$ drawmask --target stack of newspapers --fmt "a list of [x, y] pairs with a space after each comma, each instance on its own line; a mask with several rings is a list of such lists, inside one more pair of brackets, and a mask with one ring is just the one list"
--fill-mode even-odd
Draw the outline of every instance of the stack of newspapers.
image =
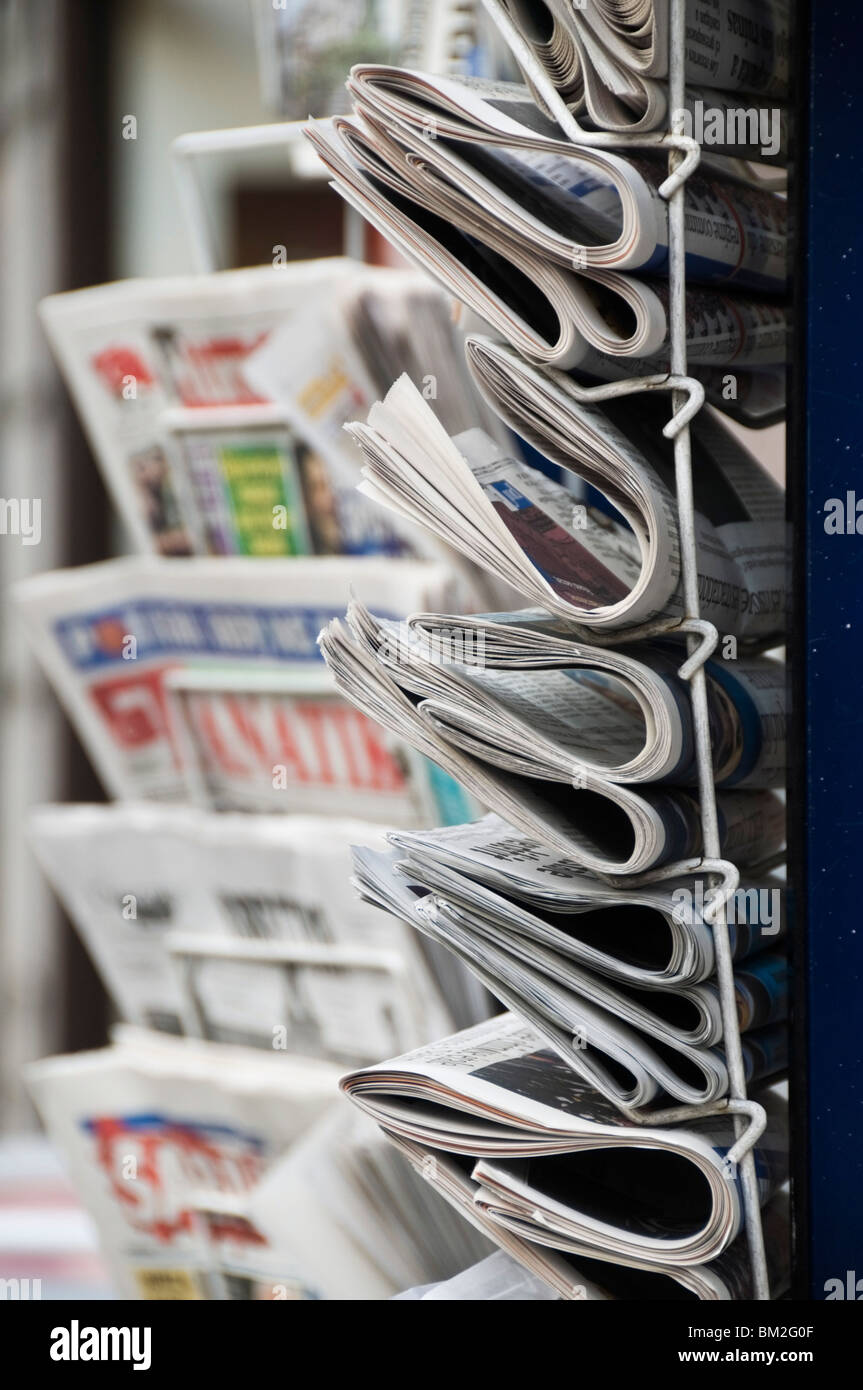
[[[356, 597], [319, 640], [338, 689], [364, 713], [441, 767], [488, 811], [481, 819], [435, 831], [394, 831], [388, 849], [356, 848], [353, 879], [362, 897], [406, 921], [465, 965], [507, 1012], [343, 1079], [344, 1091], [472, 1223], [564, 1298], [745, 1298], [751, 1294], [732, 1121], [720, 1104], [730, 1091], [710, 920], [714, 897], [703, 854], [693, 720], [679, 622], [685, 615], [669, 398], [660, 392], [596, 402], [584, 393], [588, 383], [668, 371], [668, 227], [664, 156], [570, 144], [527, 89], [362, 65], [350, 74], [353, 116], [309, 124], [307, 132], [346, 199], [471, 311], [465, 367], [486, 403], [528, 448], [516, 453], [479, 425], [453, 435], [407, 376], [400, 377], [363, 422], [347, 426], [363, 456], [363, 495], [459, 551], [518, 596], [518, 608], [479, 616], [429, 611], [387, 620]], [[781, 411], [786, 342], [786, 200], [752, 163], [751, 141], [733, 160], [727, 145], [686, 182], [688, 356], [715, 404], [691, 423], [700, 613], [719, 633], [706, 671], [721, 850], [742, 871], [727, 908], [747, 1084], [769, 1113], [755, 1156], [774, 1296], [787, 1282], [786, 1158], [787, 968], [782, 883], [771, 871], [784, 842], [786, 683], [780, 656], [788, 599], [785, 496], [721, 413], [761, 424]], [[640, 130], [661, 125], [667, 4], [579, 6], [500, 4], [518, 61], [550, 69], [573, 109], [614, 130], [595, 94], [597, 72]], [[709, 75], [730, 101], [742, 90], [782, 94], [783, 32], [754, 25], [767, 6], [749, 0], [737, 39], [723, 31]], [[674, 1105], [705, 1107], [676, 1123], [651, 1122]]]
[[[355, 113], [312, 124], [307, 133], [343, 195], [408, 258], [426, 271], [531, 363], [608, 380], [660, 369], [668, 363], [668, 225], [661, 187], [667, 175], [665, 151], [639, 146], [635, 152], [585, 144], [575, 148], [555, 122], [535, 104], [528, 86], [441, 77], [378, 65], [359, 65], [348, 79]], [[778, 418], [782, 406], [788, 323], [782, 296], [786, 280], [787, 206], [774, 171], [762, 163], [770, 148], [758, 105], [727, 109], [721, 108], [725, 156], [706, 143], [707, 130], [689, 125], [690, 133], [706, 139], [700, 166], [686, 182], [687, 267], [686, 330], [689, 369], [703, 380], [710, 399], [751, 425]], [[598, 7], [575, 8], [561, 2], [579, 39]], [[750, 0], [741, 8], [762, 11], [762, 0]], [[770, 106], [780, 130], [782, 108]]]

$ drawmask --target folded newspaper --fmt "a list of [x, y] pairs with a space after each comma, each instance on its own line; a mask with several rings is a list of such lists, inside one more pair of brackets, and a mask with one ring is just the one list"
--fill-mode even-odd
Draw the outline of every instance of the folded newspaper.
[[[560, 483], [505, 451], [478, 428], [450, 439], [408, 378], [399, 379], [363, 423], [349, 426], [365, 458], [363, 490], [377, 501], [426, 527], [527, 598], [531, 604], [597, 632], [626, 629], [663, 615], [683, 617], [680, 553], [671, 443], [661, 435], [668, 407], [651, 395], [587, 407], [565, 376], [530, 367], [512, 349], [479, 335], [467, 339], [468, 363], [486, 397], [510, 427], [564, 472]], [[783, 491], [715, 415], [703, 411], [691, 422], [700, 615], [723, 633], [761, 641], [781, 633], [788, 605], [788, 535]], [[573, 477], [600, 490], [615, 514], [578, 502], [565, 484]]]
[[[564, 624], [539, 611], [464, 619], [447, 615], [415, 615], [409, 624], [376, 619], [355, 600], [349, 608], [349, 621], [404, 694], [416, 701], [417, 715], [450, 744], [510, 772], [579, 787], [591, 776], [613, 783], [666, 783], [678, 786], [698, 785], [689, 691], [678, 673], [687, 652], [678, 638], [623, 647], [596, 647], [562, 635]], [[727, 662], [711, 659], [706, 666], [715, 781], [719, 787], [771, 787], [784, 785], [787, 690], [784, 663], [769, 657], [749, 657]]]
[[[517, 85], [437, 77], [404, 69], [364, 65], [354, 68], [347, 84], [367, 137], [383, 161], [403, 153], [397, 169], [427, 193], [428, 209], [444, 217], [466, 217], [474, 226], [509, 238], [525, 253], [546, 258], [567, 269], [602, 268], [662, 274], [668, 267], [668, 204], [657, 191], [667, 176], [667, 159], [648, 150], [616, 152], [601, 147], [575, 146], [537, 109], [528, 89]], [[780, 293], [787, 276], [787, 201], [779, 195], [748, 184], [721, 164], [701, 169], [686, 181], [687, 280]], [[342, 137], [353, 143], [352, 127], [345, 126]]]
[[[556, 1297], [566, 1301], [647, 1300], [695, 1300], [714, 1301], [747, 1300], [753, 1296], [746, 1235], [739, 1235], [727, 1250], [709, 1264], [661, 1269], [613, 1263], [579, 1254], [576, 1258], [528, 1240], [489, 1218], [474, 1199], [477, 1187], [466, 1170], [452, 1157], [399, 1139], [397, 1146], [436, 1190], [468, 1221], [484, 1232], [500, 1247], [496, 1255], [444, 1283], [407, 1290], [398, 1297], [410, 1300], [506, 1300], [537, 1301]], [[771, 1288], [780, 1296], [788, 1287], [790, 1275], [790, 1225], [787, 1193], [781, 1192], [763, 1209], [762, 1216]]]
[[[379, 654], [374, 640], [375, 620], [355, 601], [348, 610], [348, 627], [336, 620], [323, 630], [319, 639], [323, 655], [345, 697], [404, 741], [435, 761], [474, 797], [523, 832], [596, 873], [610, 875], [640, 873], [660, 865], [700, 855], [702, 842], [698, 798], [691, 790], [650, 786], [638, 788], [612, 781], [580, 766], [570, 785], [537, 777], [534, 764], [528, 772], [506, 770], [479, 740], [468, 751], [462, 739], [453, 740], [438, 722], [422, 717], [416, 697], [405, 692]], [[751, 864], [779, 850], [784, 838], [784, 807], [779, 799], [767, 791], [727, 791], [718, 793], [720, 832], [725, 853], [738, 862]]]
[[[632, 134], [669, 127], [667, 82], [669, 0], [588, 0], [546, 0], [538, 5], [526, 0], [484, 0], [538, 99], [557, 117], [559, 107], [598, 129]], [[707, 9], [696, 0], [687, 0], [685, 48], [686, 106], [690, 110], [697, 106], [733, 115], [742, 103], [725, 94], [747, 94], [741, 100], [754, 106], [753, 97], [783, 101], [789, 96], [790, 0], [718, 0]], [[716, 143], [735, 148], [738, 140], [727, 137]], [[757, 146], [757, 136], [740, 141]]]
[[[422, 866], [414, 877], [408, 865], [399, 865], [398, 855], [354, 849], [355, 881], [366, 898], [401, 914], [407, 922], [451, 952], [504, 1004], [530, 1023], [579, 1076], [619, 1107], [642, 1107], [665, 1095], [686, 1104], [708, 1104], [728, 1093], [729, 1079], [723, 1049], [718, 989], [714, 983], [664, 985], [654, 979], [650, 985], [584, 968], [583, 953], [570, 949], [563, 931], [541, 933], [507, 910], [509, 904], [474, 884], [467, 890], [468, 906], [463, 906], [464, 891], [455, 876], [455, 893], [450, 892], [451, 875], [427, 874]], [[748, 1081], [762, 1081], [787, 1066], [788, 969], [785, 954], [770, 950], [740, 963], [736, 976], [737, 1005]], [[430, 893], [427, 878], [439, 885]]]
[[[576, 1075], [529, 1025], [509, 1013], [387, 1063], [348, 1074], [341, 1083], [346, 1094], [397, 1140], [411, 1144], [429, 1160], [453, 1154], [463, 1181], [473, 1184], [473, 1203], [490, 1221], [524, 1239], [570, 1254], [660, 1272], [687, 1271], [713, 1261], [730, 1247], [742, 1229], [742, 1202], [738, 1175], [726, 1156], [735, 1139], [731, 1117], [719, 1115], [664, 1128], [631, 1123]], [[756, 1151], [762, 1204], [781, 1188], [786, 1176], [786, 1120], [784, 1103], [768, 1091], [760, 1096], [768, 1110], [768, 1125]]]
[[[420, 832], [391, 831], [387, 838], [395, 852], [382, 875], [365, 873], [366, 860], [378, 860], [377, 846], [366, 841], [354, 850], [355, 882], [365, 896], [399, 914], [408, 903], [404, 888], [410, 884], [440, 896], [465, 920], [476, 921], [479, 931], [491, 927], [539, 945], [607, 977], [648, 990], [701, 984], [713, 975], [715, 964], [713, 935], [704, 914], [718, 902], [720, 894], [696, 874], [641, 887], [615, 888], [504, 822], [498, 815], [490, 814], [472, 823]], [[782, 883], [770, 876], [759, 881], [744, 880], [725, 905], [732, 955], [735, 962], [780, 947], [787, 930]], [[746, 1001], [743, 1022], [764, 1005]]]
[[[442, 196], [425, 163], [450, 164], [431, 141], [432, 155], [412, 153], [378, 125], [336, 118], [311, 124], [307, 133], [342, 196], [404, 254], [533, 362], [605, 376], [618, 374], [605, 363], [634, 358], [657, 369], [668, 361], [669, 321], [668, 283], [585, 263], [577, 271], [561, 266], [562, 251], [552, 260], [531, 237], [514, 234], [502, 208], [496, 216], [485, 213], [489, 194], [481, 206], [447, 184]], [[784, 304], [701, 286], [686, 291], [687, 360], [701, 366], [769, 367], [786, 362], [788, 329]], [[645, 260], [663, 250], [661, 225], [651, 248], [649, 232], [643, 240]], [[620, 239], [620, 218], [612, 218], [612, 230], [595, 234], [602, 243]], [[774, 264], [780, 276], [782, 235]], [[712, 266], [727, 277], [728, 267], [714, 260]], [[758, 219], [754, 205], [746, 215], [748, 220]], [[645, 199], [656, 217], [648, 192]]]

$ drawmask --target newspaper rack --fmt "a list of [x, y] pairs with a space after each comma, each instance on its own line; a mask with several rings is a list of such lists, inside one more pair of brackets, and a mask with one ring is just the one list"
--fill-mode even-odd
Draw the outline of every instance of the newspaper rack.
[[[704, 916], [714, 935], [716, 969], [729, 1080], [729, 1097], [706, 1106], [678, 1106], [648, 1115], [630, 1114], [638, 1123], [672, 1123], [724, 1113], [734, 1115], [736, 1141], [725, 1158], [728, 1180], [740, 1179], [754, 1299], [770, 1300], [758, 1186], [753, 1148], [766, 1126], [765, 1108], [748, 1098], [737, 1013], [726, 906], [740, 882], [737, 867], [721, 856], [704, 665], [720, 640], [716, 627], [700, 617], [689, 423], [705, 403], [704, 388], [687, 374], [684, 184], [700, 162], [700, 146], [684, 134], [685, 0], [669, 0], [669, 91], [670, 131], [628, 136], [584, 130], [563, 102], [546, 73], [500, 7], [494, 7], [494, 18], [512, 51], [563, 130], [574, 143], [612, 148], [654, 148], [668, 151], [669, 173], [659, 190], [669, 207], [669, 312], [670, 372], [576, 390], [577, 398], [590, 403], [643, 392], [670, 391], [672, 416], [662, 433], [673, 442], [685, 618], [678, 620], [661, 620], [630, 630], [626, 637], [635, 639], [670, 633], [685, 634], [688, 654], [678, 673], [689, 685], [693, 716], [703, 848], [702, 857], [665, 865], [661, 870], [620, 880], [621, 886], [638, 886], [701, 870], [717, 890]], [[194, 168], [195, 156], [276, 146], [297, 147], [302, 123], [275, 123], [270, 125], [183, 135], [172, 146], [180, 197], [199, 272], [217, 269], [203, 196]], [[348, 243], [356, 242], [348, 223]], [[766, 871], [776, 860], [757, 866]], [[604, 640], [594, 633], [590, 640], [600, 643]]]

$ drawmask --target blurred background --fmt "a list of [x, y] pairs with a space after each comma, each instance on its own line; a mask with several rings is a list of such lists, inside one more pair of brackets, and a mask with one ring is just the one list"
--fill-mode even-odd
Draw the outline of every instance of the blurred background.
[[[43, 298], [108, 282], [348, 255], [357, 261], [393, 266], [399, 259], [329, 187], [322, 167], [302, 139], [276, 148], [196, 155], [188, 173], [207, 265], [184, 217], [171, 146], [184, 133], [248, 126], [346, 108], [343, 80], [354, 58], [421, 60], [424, 54], [393, 43], [399, 23], [429, 18], [431, 7], [370, 0], [285, 4], [246, 0], [0, 0], [0, 496], [41, 501], [41, 534], [33, 545], [10, 533], [0, 543], [0, 1280], [1, 1297], [108, 1297], [117, 1289], [118, 1266], [106, 1270], [93, 1224], [82, 1206], [93, 1171], [96, 1207], [113, 1223], [106, 1187], [117, 1197], [116, 1174], [85, 1165], [73, 1187], [58, 1149], [45, 1140], [23, 1080], [24, 1067], [36, 1059], [104, 1046], [121, 1005], [113, 1001], [33, 856], [27, 822], [33, 807], [53, 803], [106, 803], [106, 791], [36, 662], [9, 590], [34, 575], [123, 555], [135, 548], [111, 502], [36, 315]], [[218, 1209], [217, 1194], [208, 1190], [194, 1219], [198, 1252], [212, 1240], [234, 1249], [230, 1269], [206, 1257], [207, 1274], [166, 1273], [158, 1253], [171, 1220], [180, 1233], [188, 1221], [188, 1182], [179, 1196], [166, 1174], [154, 1176], [156, 1268], [139, 1276], [136, 1297], [294, 1297], [293, 1262], [246, 1266], [262, 1239], [244, 1211]], [[359, 1207], [358, 1244], [373, 1227], [362, 1193], [379, 1183], [404, 1194], [406, 1224], [430, 1200], [403, 1162], [348, 1120], [315, 1134], [308, 1159], [299, 1151], [294, 1179], [304, 1213], [314, 1209], [322, 1153], [343, 1166], [328, 1179]], [[464, 1268], [486, 1247], [434, 1197], [435, 1209], [419, 1223], [426, 1233], [403, 1266], [390, 1265], [384, 1275], [364, 1256], [348, 1276], [351, 1256], [327, 1262], [313, 1286], [327, 1296], [364, 1290], [377, 1297]], [[311, 1057], [295, 1083], [317, 1093], [313, 1107], [295, 1098], [288, 1069], [282, 1099], [262, 1105], [261, 1128], [278, 1150], [337, 1098], [338, 1068], [313, 1060], [326, 1050], [321, 1039], [291, 1042]], [[348, 830], [341, 831], [334, 919], [356, 922], [348, 881]], [[216, 1064], [198, 1077], [203, 1124], [232, 1101], [231, 1082], [208, 1089]], [[115, 1092], [119, 1112], [169, 1104], [161, 1087], [147, 1100], [134, 1083]], [[86, 874], [94, 919], [117, 906], [95, 869]], [[153, 1140], [181, 1156], [187, 1139], [167, 1122]], [[455, 47], [467, 54], [477, 37], [458, 28], [468, 6], [456, 6]], [[311, 1258], [330, 1217], [327, 1198], [312, 1225]], [[499, 44], [490, 39], [490, 70], [505, 71]], [[104, 822], [104, 868], [111, 877], [110, 822]], [[177, 1032], [179, 1021], [164, 1015], [152, 1025]], [[74, 871], [53, 881], [64, 900]], [[449, 334], [448, 309], [436, 301], [433, 310]], [[118, 1163], [138, 1139], [131, 1133], [115, 1156]], [[283, 868], [275, 876], [292, 891], [292, 873]], [[307, 585], [306, 603], [317, 601], [317, 585]], [[141, 932], [142, 965], [152, 949]], [[273, 1041], [242, 1038], [272, 1052]], [[354, 1037], [348, 1050], [341, 1060], [357, 1060]], [[357, 41], [347, 49], [341, 39], [347, 29]], [[318, 880], [333, 880], [332, 867], [322, 868]], [[328, 814], [347, 814], [337, 799]], [[449, 1031], [450, 1016], [430, 1032]], [[102, 1091], [95, 1107], [113, 1104]], [[281, 1115], [295, 1128], [280, 1132]]]
[[[36, 318], [36, 303], [46, 295], [128, 277], [182, 275], [196, 269], [172, 169], [171, 142], [184, 132], [259, 124], [278, 116], [279, 91], [265, 90], [256, 42], [254, 6], [238, 0], [1, 0], [2, 116], [0, 123], [0, 321], [2, 325], [0, 489], [3, 496], [35, 495], [43, 499], [42, 541], [29, 548], [12, 539], [0, 547], [0, 882], [0, 1128], [14, 1130], [33, 1123], [33, 1112], [19, 1082], [23, 1062], [47, 1053], [97, 1044], [105, 1037], [105, 995], [78, 940], [63, 919], [24, 841], [26, 809], [39, 802], [104, 800], [103, 790], [38, 671], [6, 603], [10, 583], [29, 574], [99, 559], [124, 549], [124, 540]], [[283, 150], [199, 158], [196, 170], [220, 266], [271, 264], [275, 245], [285, 246], [288, 259], [341, 253], [346, 248], [365, 259], [385, 259], [379, 238], [369, 245], [302, 147], [292, 157]]]

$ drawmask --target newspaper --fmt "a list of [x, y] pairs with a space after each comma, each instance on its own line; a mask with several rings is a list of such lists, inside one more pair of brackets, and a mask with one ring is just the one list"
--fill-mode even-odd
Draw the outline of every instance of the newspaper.
[[[487, 1298], [539, 1298], [541, 1288], [565, 1301], [660, 1300], [694, 1297], [708, 1302], [750, 1299], [753, 1295], [748, 1247], [743, 1233], [710, 1264], [662, 1267], [619, 1263], [579, 1253], [577, 1257], [530, 1240], [489, 1216], [484, 1206], [475, 1200], [480, 1188], [456, 1157], [389, 1134], [389, 1138], [425, 1178], [465, 1219], [488, 1235], [500, 1248], [497, 1258], [508, 1262], [491, 1270], [491, 1259], [444, 1285], [409, 1291], [401, 1297], [413, 1299]], [[763, 1208], [762, 1219], [771, 1288], [778, 1297], [790, 1283], [790, 1221], [787, 1191], [781, 1191]], [[520, 1279], [514, 1261], [528, 1275]]]
[[402, 954], [355, 946], [244, 940], [196, 933], [168, 935], [166, 945], [184, 981], [188, 1004], [184, 1033], [212, 1041], [286, 1052], [349, 1064], [372, 1060], [397, 1048], [415, 1046], [438, 1033], [446, 1012], [438, 1007], [430, 1022], [421, 997], [415, 990]]
[[[455, 954], [504, 1005], [517, 1011], [577, 1073], [617, 1106], [641, 1108], [663, 1095], [687, 1104], [709, 1104], [728, 1092], [729, 1081], [722, 1045], [722, 1024], [716, 984], [667, 985], [653, 980], [648, 987], [583, 968], [575, 952], [542, 943], [536, 931], [523, 933], [500, 899], [485, 903], [481, 889], [472, 895], [480, 910], [463, 909], [456, 894], [450, 896], [447, 885], [427, 896], [422, 868], [416, 878], [406, 869], [408, 885], [416, 895], [404, 910], [405, 920]], [[738, 1011], [748, 1080], [761, 1081], [783, 1070], [787, 1064], [788, 968], [784, 953], [766, 952], [740, 965], [736, 978]], [[371, 884], [370, 901], [385, 902], [396, 897], [385, 884], [398, 870], [397, 858], [355, 849], [356, 882]]]
[[[662, 615], [684, 616], [672, 446], [660, 433], [668, 412], [658, 398], [644, 395], [596, 407], [582, 405], [567, 377], [529, 366], [510, 348], [480, 335], [467, 338], [468, 365], [484, 393], [510, 427], [563, 471], [560, 484], [498, 446], [479, 429], [451, 438], [437, 423], [419, 393], [406, 378], [399, 379], [369, 414], [368, 423], [349, 426], [364, 455], [363, 490], [378, 502], [422, 524], [542, 609], [596, 632], [626, 629]], [[781, 633], [788, 605], [788, 534], [783, 491], [714, 414], [701, 411], [691, 423], [700, 612], [723, 633], [760, 641]], [[565, 483], [574, 478], [599, 489], [614, 514], [576, 502]]]
[[[27, 1067], [26, 1082], [51, 1140], [63, 1156], [82, 1203], [93, 1218], [120, 1298], [194, 1300], [217, 1296], [212, 1285], [213, 1239], [235, 1256], [238, 1243], [260, 1256], [264, 1238], [256, 1228], [226, 1222], [215, 1234], [197, 1218], [204, 1190], [239, 1197], [248, 1193], [281, 1155], [332, 1106], [337, 1072], [327, 1063], [131, 1031], [120, 1034], [117, 1044], [97, 1051], [46, 1059]], [[293, 1296], [313, 1296], [299, 1270], [283, 1269]]]
[[341, 611], [352, 585], [380, 612], [394, 617], [406, 602], [410, 607], [435, 607], [448, 594], [470, 600], [447, 566], [425, 562], [367, 557], [361, 565], [349, 557], [298, 559], [285, 566], [280, 560], [229, 557], [166, 559], [145, 556], [113, 560], [37, 576], [16, 585], [12, 597], [34, 650], [109, 793], [118, 799], [183, 800], [187, 794], [180, 753], [169, 726], [165, 687], [167, 673], [192, 663], [217, 663], [227, 668], [309, 666], [318, 660], [315, 638], [322, 624]]
[[457, 821], [476, 813], [468, 797], [452, 779], [409, 747], [398, 745], [363, 714], [343, 702], [322, 662], [313, 669], [256, 670], [194, 667], [167, 674], [165, 685], [169, 723], [179, 749], [189, 800], [195, 805], [221, 811], [349, 816], [405, 827]]
[[[489, 1219], [525, 1239], [568, 1253], [649, 1269], [688, 1269], [712, 1261], [730, 1246], [742, 1228], [742, 1205], [738, 1174], [725, 1158], [734, 1138], [730, 1118], [718, 1116], [660, 1128], [631, 1123], [586, 1084], [550, 1049], [535, 1030], [509, 1013], [453, 1037], [345, 1077], [340, 1084], [347, 1095], [394, 1137], [425, 1149], [474, 1160], [470, 1177], [478, 1187], [473, 1200]], [[756, 1154], [762, 1203], [780, 1189], [786, 1174], [784, 1106], [777, 1098], [763, 1094], [770, 1118]]]
[[173, 555], [417, 554], [417, 535], [376, 511], [355, 491], [356, 463], [341, 426], [361, 414], [406, 363], [401, 352], [410, 321], [425, 338], [421, 386], [434, 381], [436, 410], [455, 429], [482, 407], [468, 378], [451, 370], [456, 336], [442, 294], [425, 279], [407, 271], [362, 266], [343, 257], [197, 276], [127, 281], [49, 297], [39, 307], [42, 321], [111, 494], [137, 551]]
[[52, 1141], [65, 1160], [82, 1202], [92, 1216], [114, 1277], [113, 1295], [131, 1299], [279, 1301], [388, 1298], [408, 1285], [447, 1278], [487, 1254], [493, 1245], [454, 1212], [367, 1120], [338, 1102], [337, 1073], [326, 1063], [191, 1040], [166, 1039], [140, 1030], [121, 1028], [109, 1049], [40, 1061], [28, 1070], [28, 1083]]
[[[373, 619], [356, 601], [352, 606], [354, 624], [403, 692], [417, 700], [417, 713], [449, 743], [511, 772], [580, 787], [588, 775], [611, 782], [698, 785], [691, 706], [687, 685], [677, 674], [687, 652], [680, 639], [646, 642], [628, 647], [598, 647], [572, 641], [561, 624], [540, 611], [462, 618], [448, 615], [414, 615], [410, 624]], [[773, 787], [785, 785], [787, 693], [784, 663], [769, 657], [750, 657], [728, 662], [710, 660], [706, 666], [715, 781], [719, 787]]]
[[[348, 612], [348, 627], [334, 620], [319, 637], [322, 652], [343, 695], [372, 718], [434, 761], [464, 786], [473, 797], [525, 833], [600, 875], [636, 874], [666, 863], [696, 856], [701, 852], [701, 822], [697, 795], [684, 789], [649, 786], [637, 789], [583, 771], [572, 787], [505, 770], [484, 756], [478, 757], [445, 737], [435, 724], [421, 717], [416, 700], [404, 692], [368, 639], [370, 615], [354, 602]], [[725, 853], [739, 864], [750, 864], [777, 851], [784, 839], [784, 809], [780, 800], [768, 791], [727, 791], [718, 793], [720, 832]]]
[[[697, 875], [626, 889], [613, 887], [509, 825], [494, 813], [468, 824], [415, 833], [392, 831], [387, 837], [394, 851], [387, 860], [370, 845], [354, 848], [354, 882], [369, 900], [382, 902], [382, 889], [397, 914], [410, 904], [401, 884], [405, 881], [442, 898], [459, 913], [536, 943], [612, 979], [646, 989], [698, 985], [714, 975], [715, 957], [712, 932], [704, 917], [718, 897]], [[787, 931], [783, 884], [773, 877], [743, 881], [725, 905], [732, 959], [739, 961], [781, 946]]]
[[[587, 5], [574, 0], [548, 0], [540, 7], [521, 0], [483, 0], [511, 48], [539, 101], [557, 115], [557, 104], [599, 129], [631, 133], [668, 128], [669, 116], [666, 79], [668, 68], [668, 0], [640, 0], [628, 5], [616, 0], [592, 0]], [[785, 100], [789, 94], [790, 0], [718, 0], [708, 7], [687, 0], [685, 63], [688, 109], [700, 101], [704, 107], [723, 112], [736, 109], [730, 94], [755, 94], [763, 100]]]
[[[364, 65], [354, 69], [347, 84], [369, 139], [382, 160], [394, 160], [397, 148], [403, 157], [396, 167], [428, 195], [427, 208], [442, 217], [467, 218], [473, 226], [511, 239], [521, 251], [550, 260], [565, 269], [607, 268], [663, 275], [668, 268], [668, 204], [657, 191], [667, 176], [667, 159], [648, 150], [621, 152], [573, 145], [536, 107], [527, 88], [512, 84], [441, 78], [400, 69]], [[746, 184], [721, 168], [703, 167], [686, 181], [686, 281], [721, 284], [761, 291], [783, 292], [787, 274], [787, 201], [778, 194]]]
[[[392, 1018], [425, 1039], [488, 1014], [469, 976], [448, 958], [441, 973], [436, 947], [431, 950], [395, 916], [387, 916], [358, 901], [349, 884], [352, 844], [385, 848], [381, 828], [361, 821], [291, 816], [214, 815], [186, 808], [123, 803], [110, 806], [44, 806], [30, 813], [29, 839], [39, 861], [85, 945], [120, 1016], [131, 1023], [170, 1032], [209, 1033], [199, 1015], [215, 999], [215, 1026], [287, 1044], [291, 1019], [309, 1020], [310, 1034], [293, 1030], [291, 1051], [300, 1051], [299, 1038], [343, 1047], [350, 1038], [354, 1008], [376, 1020], [381, 1014], [358, 985], [363, 974], [371, 986], [397, 980], [405, 998], [392, 998]], [[303, 994], [306, 1010], [291, 1011], [292, 996], [273, 970], [283, 951], [313, 952], [309, 965], [326, 963], [326, 951], [335, 952], [338, 978], [331, 989], [320, 975]], [[205, 975], [197, 1012], [193, 981], [177, 971], [172, 953], [179, 942], [192, 957], [196, 945], [235, 962], [228, 967], [216, 960]], [[377, 1030], [366, 1057], [383, 1056], [385, 1033]], [[357, 960], [357, 976], [345, 987], [347, 962]], [[266, 998], [270, 1010], [257, 1007]]]
[[[434, 184], [429, 188], [421, 160], [415, 167], [400, 145], [377, 126], [336, 118], [309, 126], [307, 136], [332, 175], [334, 188], [397, 248], [534, 363], [609, 375], [602, 359], [637, 359], [658, 369], [668, 361], [668, 284], [597, 266], [568, 270], [544, 256], [495, 221], [478, 218], [474, 201], [466, 207], [456, 190], [442, 204]], [[787, 361], [787, 314], [781, 302], [731, 295], [705, 285], [686, 291], [687, 358], [695, 366], [729, 365], [770, 367]]]
[[[168, 555], [190, 554], [202, 547], [195, 510], [183, 485], [182, 470], [175, 466], [160, 415], [170, 408], [253, 407], [273, 400], [256, 392], [244, 377], [244, 365], [277, 325], [288, 320], [305, 324], [313, 302], [321, 322], [339, 281], [352, 273], [349, 260], [329, 259], [312, 262], [160, 280], [134, 280], [48, 297], [40, 306], [41, 318], [110, 492], [137, 550]], [[251, 468], [235, 455], [226, 470], [211, 450], [208, 462], [199, 456], [199, 489], [205, 469], [210, 490], [240, 493]], [[307, 337], [308, 371], [322, 378], [344, 368], [326, 344]], [[294, 479], [285, 474], [271, 484], [286, 506]], [[380, 519], [369, 518], [372, 536], [380, 538]]]

